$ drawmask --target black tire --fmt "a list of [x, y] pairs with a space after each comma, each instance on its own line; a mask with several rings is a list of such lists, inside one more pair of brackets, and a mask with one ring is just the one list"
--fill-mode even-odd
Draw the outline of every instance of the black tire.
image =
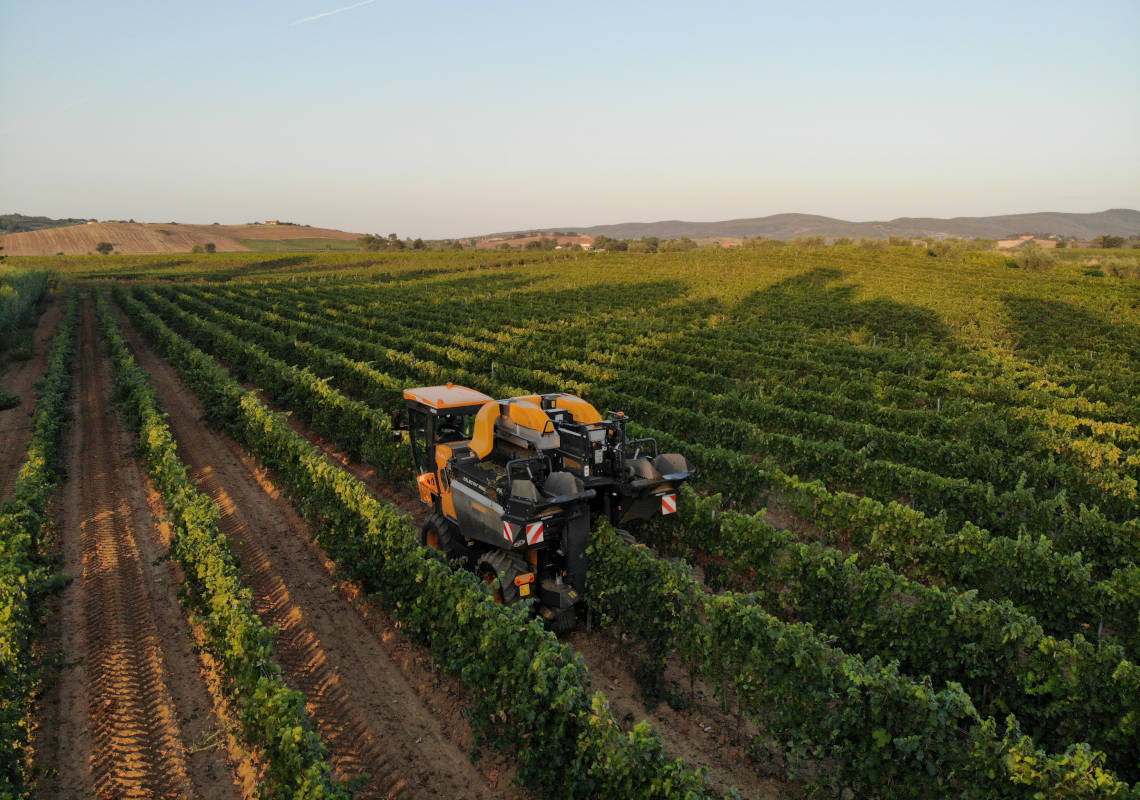
[[516, 577], [532, 571], [531, 567], [521, 556], [500, 550], [493, 550], [479, 556], [475, 566], [476, 574], [491, 587], [496, 602], [510, 605], [520, 600], [519, 588], [514, 581]]
[[457, 559], [462, 561], [465, 567], [470, 568], [470, 555], [465, 540], [461, 537], [457, 527], [439, 512], [433, 512], [426, 520], [421, 530], [420, 543], [424, 546], [441, 551], [449, 562]]
[[548, 625], [550, 629], [554, 634], [559, 636], [567, 634], [573, 631], [577, 628], [578, 621], [576, 612], [574, 608], [560, 610], [554, 613], [553, 618], [549, 620]]
[[632, 547], [637, 545], [638, 543], [635, 537], [627, 530], [619, 528], [615, 530], [618, 538], [626, 544]]

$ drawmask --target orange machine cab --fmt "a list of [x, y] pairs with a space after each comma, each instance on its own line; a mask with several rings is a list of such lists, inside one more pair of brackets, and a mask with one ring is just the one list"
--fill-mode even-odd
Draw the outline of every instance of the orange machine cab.
[[483, 406], [494, 401], [490, 397], [471, 389], [450, 383], [446, 385], [405, 389], [404, 396], [408, 411], [409, 441], [415, 466], [420, 499], [427, 505], [435, 506], [438, 498], [439, 510], [454, 520], [456, 516], [450, 488], [446, 483], [444, 468], [452, 454], [447, 443], [471, 440], [476, 415]]

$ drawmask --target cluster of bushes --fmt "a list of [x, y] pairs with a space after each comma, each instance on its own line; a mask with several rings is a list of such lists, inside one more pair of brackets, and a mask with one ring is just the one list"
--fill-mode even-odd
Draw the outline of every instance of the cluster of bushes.
[[692, 238], [685, 236], [668, 239], [662, 239], [658, 237], [643, 237], [639, 239], [617, 239], [602, 235], [595, 237], [592, 247], [596, 251], [645, 253], [668, 252], [678, 252], [696, 249], [700, 246]]
[[0, 355], [12, 348], [20, 337], [21, 329], [33, 324], [36, 320], [43, 302], [49, 294], [55, 277], [54, 273], [40, 270], [11, 270], [5, 269], [0, 272]]

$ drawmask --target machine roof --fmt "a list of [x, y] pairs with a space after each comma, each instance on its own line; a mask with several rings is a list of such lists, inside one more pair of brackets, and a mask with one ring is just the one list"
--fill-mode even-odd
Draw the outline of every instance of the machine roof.
[[405, 389], [404, 394], [405, 399], [416, 401], [435, 408], [446, 408], [486, 404], [494, 399], [482, 393], [459, 385], [449, 383], [442, 386], [434, 386]]

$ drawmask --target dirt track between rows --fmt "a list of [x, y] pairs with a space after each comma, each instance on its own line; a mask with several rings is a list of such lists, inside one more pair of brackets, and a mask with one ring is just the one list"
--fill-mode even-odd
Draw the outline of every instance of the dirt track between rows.
[[59, 301], [51, 303], [39, 317], [33, 336], [34, 349], [32, 358], [22, 361], [10, 361], [6, 366], [0, 367], [0, 387], [19, 395], [20, 404], [12, 408], [0, 411], [0, 505], [9, 498], [24, 459], [33, 430], [34, 416], [36, 407], [35, 384], [46, 370], [53, 339], [57, 332], [62, 310]]
[[424, 651], [403, 641], [381, 607], [335, 579], [331, 565], [312, 541], [313, 531], [272, 484], [272, 479], [235, 442], [205, 426], [202, 407], [169, 365], [145, 345], [120, 313], [119, 320], [140, 365], [150, 373], [179, 443], [179, 452], [200, 489], [212, 497], [222, 510], [221, 523], [253, 589], [255, 608], [267, 624], [278, 626], [277, 653], [290, 685], [304, 693], [307, 706], [342, 778], [371, 774], [358, 797], [447, 798], [520, 798], [528, 795], [513, 784], [513, 772], [501, 757], [486, 756], [475, 766], [467, 756], [471, 740], [458, 687], [435, 674]]
[[67, 478], [55, 502], [63, 569], [74, 578], [55, 603], [45, 636], [46, 650], [60, 649], [65, 661], [38, 710], [34, 746], [40, 776], [38, 798], [142, 798], [179, 797], [224, 800], [246, 796], [226, 748], [206, 745], [218, 739], [223, 725], [213, 712], [215, 701], [207, 687], [206, 668], [194, 651], [191, 631], [177, 601], [178, 576], [169, 562], [158, 562], [165, 550], [152, 508], [153, 492], [131, 453], [131, 438], [119, 423], [111, 403], [110, 367], [101, 350], [90, 301], [84, 303], [80, 327], [73, 424], [67, 440]]

